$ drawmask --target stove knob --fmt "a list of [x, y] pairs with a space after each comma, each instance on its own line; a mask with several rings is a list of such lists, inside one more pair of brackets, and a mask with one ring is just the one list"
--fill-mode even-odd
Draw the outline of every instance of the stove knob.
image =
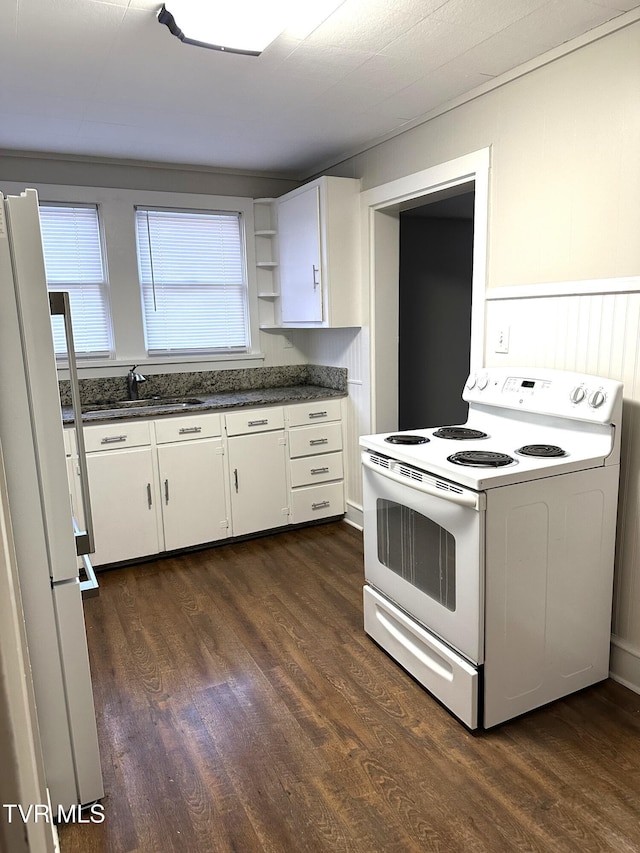
[[573, 389], [570, 395], [570, 400], [575, 404], [582, 402], [585, 398], [586, 394], [585, 390], [583, 386], [578, 386]]
[[589, 400], [589, 404], [592, 408], [596, 409], [603, 405], [606, 399], [605, 393], [601, 390], [597, 390], [590, 396]]
[[480, 375], [477, 380], [477, 385], [479, 390], [483, 390], [487, 387], [488, 383], [488, 376], [485, 374]]
[[471, 374], [468, 379], [466, 384], [466, 388], [470, 390], [471, 390], [475, 387], [476, 383], [476, 376], [475, 374]]

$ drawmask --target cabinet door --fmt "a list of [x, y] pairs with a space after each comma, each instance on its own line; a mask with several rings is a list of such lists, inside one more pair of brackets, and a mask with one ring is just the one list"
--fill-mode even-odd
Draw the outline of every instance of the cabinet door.
[[313, 186], [304, 192], [282, 201], [278, 206], [278, 220], [280, 259], [280, 283], [282, 322], [322, 322], [323, 316], [320, 215], [320, 191], [318, 186]]
[[151, 447], [88, 454], [87, 459], [96, 549], [91, 559], [94, 566], [155, 554], [161, 550], [156, 501], [156, 488]]
[[167, 551], [222, 539], [228, 535], [224, 474], [224, 458], [222, 454], [222, 442], [220, 438], [161, 445], [157, 447], [165, 547]]
[[237, 536], [278, 527], [288, 523], [284, 436], [284, 431], [278, 431], [230, 437], [228, 442], [231, 483], [231, 499], [233, 534]]

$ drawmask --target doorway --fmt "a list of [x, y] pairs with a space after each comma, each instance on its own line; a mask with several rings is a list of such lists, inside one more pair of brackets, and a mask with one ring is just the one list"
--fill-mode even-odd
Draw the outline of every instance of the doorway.
[[399, 301], [400, 217], [402, 212], [469, 191], [474, 188], [469, 370], [479, 369], [484, 361], [484, 337], [489, 185], [490, 148], [486, 148], [365, 191], [360, 195], [362, 200], [365, 271], [364, 280], [369, 288], [364, 295], [369, 303], [370, 328], [369, 397], [371, 402], [369, 432], [389, 432], [397, 430], [399, 425]]
[[459, 194], [423, 204], [400, 213], [398, 368], [398, 427], [402, 430], [465, 423], [469, 406], [462, 400], [461, 393], [470, 368], [471, 309], [472, 297], [474, 188], [461, 187]]

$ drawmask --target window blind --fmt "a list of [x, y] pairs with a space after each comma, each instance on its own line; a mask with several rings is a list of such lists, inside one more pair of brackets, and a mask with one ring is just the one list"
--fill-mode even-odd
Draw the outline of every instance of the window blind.
[[[105, 356], [111, 353], [112, 346], [111, 325], [107, 294], [107, 288], [97, 209], [96, 205], [61, 205], [41, 203], [39, 211], [47, 283], [49, 290], [58, 291], [65, 290], [69, 291], [70, 304], [76, 354], [80, 356]], [[55, 353], [59, 356], [66, 356], [66, 343], [62, 317], [54, 317], [52, 321]]]
[[173, 352], [201, 352], [246, 350], [249, 345], [246, 273], [241, 219], [239, 213], [197, 212], [136, 208], [136, 231], [140, 280], [147, 347], [149, 354]]

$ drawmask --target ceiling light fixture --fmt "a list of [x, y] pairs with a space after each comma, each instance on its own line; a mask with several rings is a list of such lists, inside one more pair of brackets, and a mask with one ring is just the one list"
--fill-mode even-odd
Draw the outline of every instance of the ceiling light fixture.
[[174, 35], [186, 43], [218, 50], [257, 56], [286, 28], [293, 5], [292, 0], [233, 0], [229, 2], [212, 2], [208, 0], [168, 0], [168, 5], [163, 5], [158, 13], [158, 21], [167, 26]]

